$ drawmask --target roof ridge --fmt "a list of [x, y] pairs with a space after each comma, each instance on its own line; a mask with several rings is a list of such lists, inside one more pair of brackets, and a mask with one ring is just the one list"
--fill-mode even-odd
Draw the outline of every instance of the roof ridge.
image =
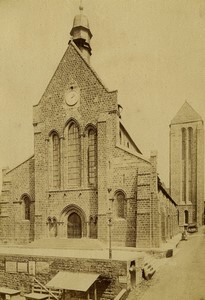
[[8, 174], [22, 165], [30, 160], [36, 156], [34, 154], [32, 155], [26, 159], [22, 162], [15, 166], [11, 169], [10, 168], [6, 174]]
[[[111, 93], [118, 93], [118, 90], [114, 90], [112, 91], [108, 89], [99, 76], [87, 61], [85, 60], [80, 51], [73, 41], [71, 39], [68, 43], [68, 45], [72, 45], [74, 49], [78, 54], [84, 62], [86, 64], [97, 79], [98, 81], [106, 91], [106, 92]], [[42, 99], [46, 93], [49, 86], [56, 74], [58, 70], [60, 65], [64, 58], [68, 49], [68, 47], [67, 47], [61, 59], [56, 68], [47, 85], [42, 95], [37, 103], [38, 104], [34, 104], [33, 107], [37, 107], [40, 103]]]
[[82, 55], [81, 52], [74, 42], [71, 39], [68, 44], [71, 44], [79, 55], [95, 76], [99, 82], [108, 93], [116, 93], [119, 91], [117, 90], [109, 90], [104, 83], [97, 73], [94, 69], [85, 59]]
[[180, 124], [192, 122], [203, 121], [202, 117], [199, 114], [187, 101], [185, 101], [178, 111], [174, 117], [171, 121], [171, 124]]

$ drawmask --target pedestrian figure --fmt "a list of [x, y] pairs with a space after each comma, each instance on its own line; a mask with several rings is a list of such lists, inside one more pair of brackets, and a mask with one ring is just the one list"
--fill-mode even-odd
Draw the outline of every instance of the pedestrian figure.
[[185, 229], [182, 233], [182, 237], [181, 240], [186, 240], [187, 242], [187, 233]]

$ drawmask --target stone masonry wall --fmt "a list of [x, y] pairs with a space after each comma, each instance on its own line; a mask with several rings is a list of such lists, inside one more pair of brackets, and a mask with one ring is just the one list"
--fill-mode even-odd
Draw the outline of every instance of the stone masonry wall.
[[204, 131], [203, 122], [198, 122], [197, 127], [197, 219], [196, 217], [198, 225], [200, 226], [203, 224], [204, 224], [204, 198]]
[[158, 195], [160, 203], [160, 209], [161, 229], [161, 243], [165, 242], [171, 238], [179, 232], [178, 216], [178, 212], [177, 207], [159, 188], [159, 193]]
[[[61, 140], [62, 153], [61, 162], [61, 182], [60, 191], [66, 191], [70, 202], [72, 202], [80, 207], [81, 203], [77, 196], [85, 189], [90, 189], [86, 176], [87, 177], [84, 144], [84, 134], [87, 125], [91, 124], [98, 128], [98, 140], [102, 139], [102, 145], [105, 146], [106, 142], [103, 137], [106, 132], [101, 132], [100, 125], [101, 114], [106, 114], [110, 111], [117, 111], [117, 102], [116, 93], [107, 91], [93, 71], [82, 58], [79, 51], [73, 43], [70, 43], [65, 53], [39, 104], [34, 107], [34, 128], [35, 136], [34, 140], [35, 150], [35, 159], [36, 201], [36, 225], [35, 229], [37, 238], [42, 238], [46, 236], [46, 220], [48, 216], [48, 212], [52, 209], [52, 204], [48, 197], [48, 191], [50, 191], [49, 182], [49, 171], [47, 149], [47, 145], [49, 138], [49, 134], [54, 130], [57, 132]], [[67, 172], [66, 165], [64, 164], [66, 153], [64, 136], [69, 120], [75, 120], [79, 126], [79, 130], [81, 139], [81, 181], [80, 186], [75, 188], [76, 193], [73, 198], [69, 196], [69, 190], [73, 188], [68, 186], [66, 180]], [[73, 85], [79, 93], [79, 100], [76, 105], [72, 107], [66, 104], [65, 92]], [[90, 193], [90, 199], [84, 199], [84, 203], [88, 206], [84, 209], [89, 216], [92, 212], [88, 212], [92, 206], [96, 212], [98, 208], [96, 194]], [[98, 162], [98, 190], [102, 191], [101, 183], [104, 187], [103, 178], [106, 175], [103, 170], [106, 163], [105, 157], [103, 162]], [[101, 220], [101, 217], [105, 219], [104, 210], [99, 211], [99, 217], [98, 222], [103, 236], [104, 230]], [[106, 197], [100, 191], [98, 194], [100, 204], [107, 201]], [[54, 192], [52, 198], [54, 202], [58, 201]], [[101, 147], [98, 146], [99, 158], [102, 151]], [[58, 206], [53, 214], [59, 214]], [[97, 235], [101, 236], [100, 231]], [[63, 204], [66, 201], [61, 200]]]
[[[34, 239], [34, 203], [35, 197], [34, 190], [35, 186], [34, 179], [34, 158], [32, 157], [20, 165], [13, 169], [4, 173], [3, 179], [3, 183], [1, 199], [0, 204], [1, 211], [0, 218], [0, 226], [1, 234], [0, 238], [1, 242], [7, 241], [8, 242], [13, 242], [22, 243], [29, 242], [30, 239]], [[24, 220], [24, 216], [23, 199], [24, 196], [28, 196], [31, 202], [31, 216], [30, 221]]]
[[[138, 168], [142, 169], [140, 170], [146, 169], [149, 173], [150, 163], [144, 159], [117, 147], [116, 147], [114, 152], [114, 156], [111, 164], [110, 173], [113, 174], [109, 180], [110, 186], [112, 190], [110, 194], [110, 199], [112, 203], [113, 217], [113, 225], [112, 229], [113, 235], [113, 243], [118, 246], [139, 247], [140, 245], [138, 241], [136, 245], [136, 232], [141, 225], [138, 221], [137, 216], [137, 206], [139, 202], [138, 196], [140, 197], [140, 186], [138, 183]], [[114, 214], [114, 208], [116, 200], [115, 195], [117, 191], [121, 191], [125, 194], [126, 200], [126, 217], [123, 219], [116, 218]], [[145, 237], [144, 232], [138, 232], [138, 239], [140, 234]], [[142, 190], [146, 189], [145, 185]], [[148, 186], [150, 183], [148, 180]], [[139, 193], [137, 196], [137, 190]], [[146, 236], [146, 238], [150, 238]]]
[[130, 289], [130, 276], [129, 269], [131, 262], [126, 261], [83, 259], [71, 258], [26, 256], [21, 255], [15, 256], [10, 255], [4, 256], [0, 255], [0, 285], [22, 290], [22, 292], [27, 293], [31, 292], [31, 289], [34, 277], [44, 285], [49, 281], [60, 271], [78, 272], [87, 273], [85, 272], [101, 274], [97, 281], [97, 287], [98, 299], [113, 299], [120, 291], [123, 288]]

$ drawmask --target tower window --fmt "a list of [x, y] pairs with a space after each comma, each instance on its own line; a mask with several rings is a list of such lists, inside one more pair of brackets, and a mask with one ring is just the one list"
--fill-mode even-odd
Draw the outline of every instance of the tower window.
[[186, 129], [184, 128], [182, 128], [182, 201], [186, 202], [186, 178], [187, 176], [186, 177], [187, 164], [186, 145]]
[[68, 130], [68, 185], [71, 186], [79, 186], [80, 184], [80, 143], [79, 130], [77, 124], [73, 122], [69, 125]]
[[190, 203], [192, 200], [192, 194], [193, 180], [192, 182], [193, 176], [193, 128], [189, 127], [188, 130], [188, 177], [189, 189], [188, 194]]

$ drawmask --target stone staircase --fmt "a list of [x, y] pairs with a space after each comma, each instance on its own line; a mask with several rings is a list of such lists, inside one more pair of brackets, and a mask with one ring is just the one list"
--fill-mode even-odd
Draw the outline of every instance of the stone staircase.
[[57, 300], [61, 299], [61, 298], [63, 291], [59, 289], [52, 289], [48, 288], [35, 278], [33, 279], [32, 288], [32, 293], [35, 294], [33, 295], [38, 294], [36, 295], [41, 294], [47, 295], [49, 300]]
[[144, 279], [149, 280], [150, 280], [155, 273], [156, 272], [159, 270], [160, 266], [164, 263], [164, 259], [162, 258], [156, 258], [150, 255], [146, 255], [144, 258], [144, 262], [142, 268], [142, 275]]

